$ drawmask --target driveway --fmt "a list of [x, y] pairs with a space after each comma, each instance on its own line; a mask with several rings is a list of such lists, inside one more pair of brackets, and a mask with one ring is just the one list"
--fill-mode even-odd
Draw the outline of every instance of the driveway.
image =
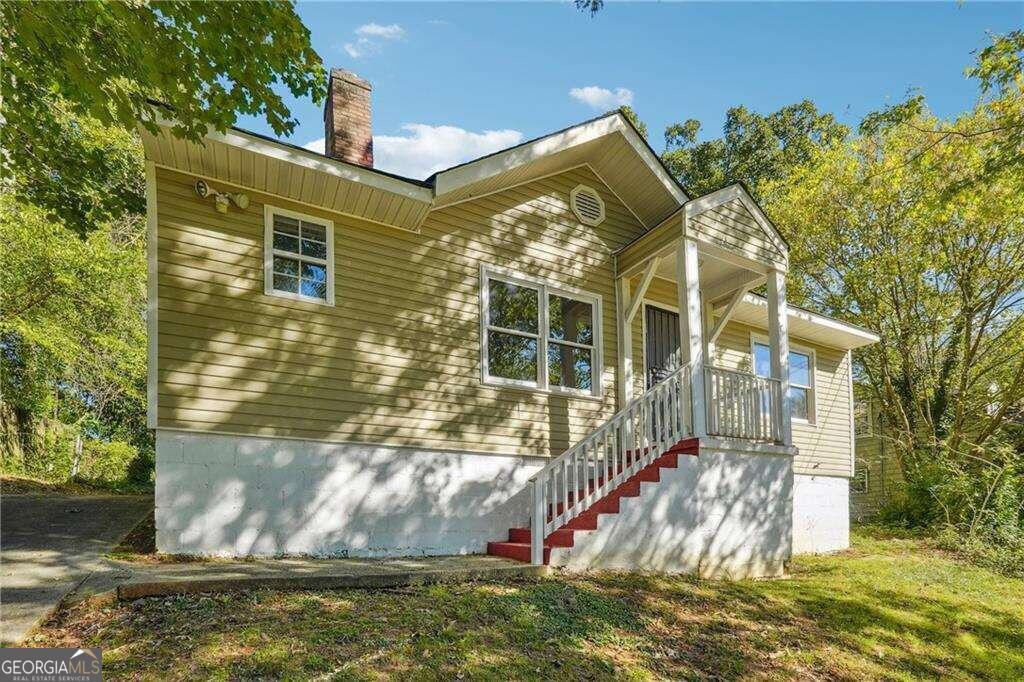
[[113, 548], [153, 507], [152, 496], [120, 496], [72, 497], [25, 495], [3, 495], [0, 499], [0, 644], [9, 645], [19, 643], [27, 632], [50, 613], [67, 593], [75, 588], [93, 572], [110, 568], [101, 555]]

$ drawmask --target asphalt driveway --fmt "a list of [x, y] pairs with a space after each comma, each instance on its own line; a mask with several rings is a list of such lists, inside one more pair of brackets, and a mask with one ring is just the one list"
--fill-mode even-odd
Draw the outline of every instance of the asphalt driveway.
[[0, 499], [0, 644], [7, 646], [20, 642], [27, 632], [50, 613], [67, 593], [74, 589], [94, 571], [109, 569], [110, 564], [101, 558], [153, 508], [152, 496], [71, 497], [26, 495], [2, 495]]

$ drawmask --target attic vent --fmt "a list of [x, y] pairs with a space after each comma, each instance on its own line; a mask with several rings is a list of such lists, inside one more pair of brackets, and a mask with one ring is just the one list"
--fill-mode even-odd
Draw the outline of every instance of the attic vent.
[[583, 185], [579, 185], [572, 190], [570, 197], [570, 205], [573, 211], [580, 221], [586, 225], [595, 226], [601, 223], [605, 217], [605, 208], [604, 203], [600, 196], [593, 188]]

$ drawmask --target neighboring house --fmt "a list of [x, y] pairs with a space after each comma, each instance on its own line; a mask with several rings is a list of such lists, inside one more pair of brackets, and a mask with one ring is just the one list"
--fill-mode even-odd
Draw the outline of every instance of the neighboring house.
[[857, 521], [868, 521], [877, 515], [880, 510], [902, 492], [904, 483], [902, 472], [892, 444], [884, 438], [885, 423], [877, 404], [871, 400], [855, 401], [855, 459], [854, 474], [850, 482], [850, 516]]
[[[786, 305], [787, 243], [742, 186], [735, 184], [701, 197], [688, 196], [626, 119], [618, 111], [438, 173], [423, 182], [373, 170], [368, 83], [335, 69], [325, 114], [327, 156], [238, 130], [209, 134], [202, 146], [145, 131], [149, 226], [150, 424], [156, 431], [156, 545], [163, 552], [216, 555], [291, 554], [377, 556], [490, 553], [573, 568], [610, 567], [694, 571], [707, 575], [778, 575], [793, 552], [838, 550], [848, 545], [848, 492], [853, 463], [851, 350], [878, 340], [870, 331]], [[766, 284], [767, 298], [749, 293]]]

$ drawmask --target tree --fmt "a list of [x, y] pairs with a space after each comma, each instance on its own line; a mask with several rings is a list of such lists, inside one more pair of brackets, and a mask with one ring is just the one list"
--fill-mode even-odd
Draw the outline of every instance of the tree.
[[154, 131], [160, 112], [173, 116], [173, 133], [191, 140], [199, 140], [211, 126], [222, 131], [235, 121], [237, 113], [263, 115], [276, 134], [290, 134], [296, 123], [274, 86], [280, 83], [296, 96], [324, 97], [326, 85], [321, 61], [310, 45], [309, 33], [289, 3], [267, 1], [239, 3], [149, 2], [13, 2], [0, 4], [0, 46], [4, 68], [0, 89], [5, 119], [0, 170], [12, 189], [82, 235], [120, 214], [139, 211], [139, 196], [133, 181], [121, 182], [129, 168], [120, 148], [84, 147], [74, 128], [78, 125], [110, 126], [133, 132], [139, 123]]
[[985, 126], [946, 125], [927, 118], [924, 94], [917, 94], [900, 103], [871, 114], [865, 118], [860, 127], [862, 134], [871, 135], [885, 129], [901, 126], [914, 128], [921, 136], [921, 144], [916, 148], [909, 150], [905, 162], [912, 162], [920, 154], [956, 136], [967, 142], [983, 138], [980, 142], [989, 145], [990, 151], [983, 166], [978, 168], [976, 173], [961, 177], [957, 186], [949, 188], [955, 190], [986, 181], [988, 176], [1003, 169], [1024, 169], [1024, 35], [1024, 31], [1017, 30], [1005, 35], [991, 35], [992, 44], [979, 52], [974, 65], [965, 71], [968, 76], [977, 79], [980, 92], [980, 109], [986, 113]]
[[[1024, 401], [1024, 174], [1017, 166], [992, 164], [1004, 151], [1006, 139], [994, 133], [973, 134], [993, 129], [997, 115], [984, 105], [948, 123], [924, 113], [835, 147], [816, 150], [809, 164], [766, 186], [769, 213], [790, 238], [793, 300], [879, 331], [882, 342], [865, 348], [858, 358], [861, 375], [877, 398], [909, 484], [947, 521], [967, 523], [972, 532], [991, 509], [995, 491], [1020, 472], [1021, 458], [1006, 443], [1011, 417]], [[1024, 482], [1016, 479], [1013, 505], [1024, 505]]]
[[821, 113], [811, 101], [805, 100], [764, 116], [740, 106], [728, 109], [722, 137], [698, 142], [701, 123], [694, 119], [667, 127], [665, 133], [666, 151], [661, 155], [669, 169], [695, 197], [737, 181], [743, 181], [758, 199], [762, 199], [764, 181], [784, 181], [793, 169], [808, 161], [816, 150], [836, 146], [848, 135], [849, 129], [836, 121], [831, 114]]
[[637, 130], [640, 134], [642, 138], [647, 139], [648, 130], [646, 125], [639, 117], [633, 108], [628, 105], [623, 105], [618, 109]]

